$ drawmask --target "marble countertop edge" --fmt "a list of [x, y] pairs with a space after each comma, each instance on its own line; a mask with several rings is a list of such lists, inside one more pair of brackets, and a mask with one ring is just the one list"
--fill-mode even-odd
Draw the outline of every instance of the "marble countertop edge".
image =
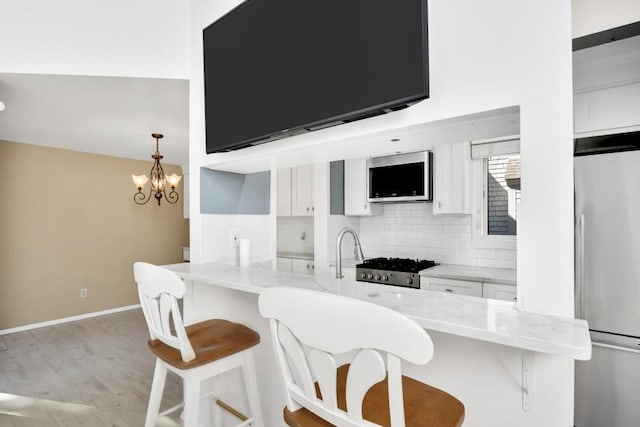
[[517, 348], [580, 360], [588, 360], [591, 356], [591, 344], [587, 321], [518, 310], [512, 302], [492, 300], [420, 290], [373, 284], [344, 279], [319, 278], [309, 275], [274, 271], [264, 267], [240, 267], [218, 263], [196, 264], [183, 263], [165, 266], [184, 279], [250, 293], [259, 294], [263, 289], [273, 286], [295, 286], [343, 295], [382, 305], [404, 314], [426, 329]]

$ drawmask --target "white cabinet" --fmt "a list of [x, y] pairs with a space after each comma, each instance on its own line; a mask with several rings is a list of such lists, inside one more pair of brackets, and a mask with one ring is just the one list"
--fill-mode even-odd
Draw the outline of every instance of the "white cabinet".
[[277, 189], [278, 193], [277, 204], [277, 216], [312, 216], [314, 212], [313, 199], [313, 165], [278, 169], [277, 174]]
[[433, 214], [471, 214], [471, 167], [470, 146], [468, 142], [443, 145], [434, 147], [433, 174], [433, 184], [434, 188], [433, 201]]
[[483, 285], [483, 297], [488, 298], [509, 301], [517, 301], [517, 295], [516, 286], [500, 284], [484, 282]]
[[428, 277], [422, 276], [420, 280], [421, 289], [424, 289], [439, 292], [443, 292], [455, 294], [482, 297], [483, 295], [482, 282], [467, 281], [447, 279]]
[[283, 168], [277, 170], [277, 216], [292, 216], [292, 208], [291, 203], [292, 199], [291, 176], [291, 168]]
[[276, 267], [277, 271], [288, 272], [292, 272], [292, 259], [290, 258], [284, 258], [278, 257], [276, 260]]
[[517, 291], [515, 285], [510, 285], [487, 282], [438, 278], [421, 276], [420, 281], [420, 288], [424, 290], [428, 290], [440, 292], [481, 297], [509, 301], [516, 301]]
[[576, 133], [584, 133], [605, 130], [609, 133], [616, 133], [634, 130], [625, 128], [640, 126], [640, 80], [630, 84], [625, 84], [604, 88], [589, 89], [575, 94], [574, 99], [574, 124]]
[[344, 165], [344, 209], [345, 215], [354, 216], [380, 215], [382, 212], [382, 205], [375, 203], [369, 203], [367, 200], [367, 175], [366, 158], [358, 159], [345, 160]]
[[314, 261], [310, 260], [300, 259], [292, 259], [292, 272], [295, 273], [310, 274], [314, 274]]
[[313, 184], [313, 168], [312, 164], [307, 166], [300, 166], [291, 169], [291, 201], [292, 211], [291, 215], [296, 216], [313, 216], [314, 211]]
[[277, 257], [276, 262], [276, 267], [277, 271], [297, 273], [308, 274], [314, 274], [314, 261], [312, 260], [301, 259], [293, 258]]

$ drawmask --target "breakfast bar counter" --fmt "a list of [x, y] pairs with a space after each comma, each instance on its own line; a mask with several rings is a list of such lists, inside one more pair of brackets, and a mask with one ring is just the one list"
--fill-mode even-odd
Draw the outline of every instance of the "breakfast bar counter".
[[387, 307], [410, 317], [425, 329], [502, 345], [579, 360], [588, 360], [591, 356], [591, 343], [587, 323], [583, 320], [519, 311], [512, 302], [502, 301], [375, 284], [344, 279], [340, 280], [307, 275], [275, 271], [270, 268], [270, 264], [241, 267], [219, 263], [193, 264], [186, 263], [166, 266], [185, 280], [254, 294], [258, 294], [267, 287], [278, 286], [298, 287], [336, 294], [367, 301]]

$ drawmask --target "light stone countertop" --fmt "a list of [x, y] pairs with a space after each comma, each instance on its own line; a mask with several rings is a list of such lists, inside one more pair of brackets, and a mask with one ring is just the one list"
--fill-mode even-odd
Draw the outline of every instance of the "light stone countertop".
[[583, 320], [518, 311], [512, 302], [493, 300], [422, 290], [381, 285], [344, 279], [319, 278], [311, 275], [275, 271], [263, 266], [241, 267], [217, 263], [196, 264], [185, 263], [165, 266], [187, 280], [258, 294], [267, 287], [278, 286], [300, 287], [341, 295], [375, 303], [397, 311], [411, 318], [427, 330], [432, 330], [518, 348], [581, 360], [588, 360], [591, 356], [591, 344], [587, 322]]
[[461, 280], [483, 282], [488, 282], [515, 286], [517, 282], [516, 273], [516, 269], [498, 268], [482, 267], [448, 264], [442, 264], [419, 272], [421, 276], [457, 280]]
[[278, 251], [277, 253], [277, 257], [288, 258], [301, 259], [310, 260], [314, 260], [314, 254], [312, 253], [299, 252], [283, 251]]

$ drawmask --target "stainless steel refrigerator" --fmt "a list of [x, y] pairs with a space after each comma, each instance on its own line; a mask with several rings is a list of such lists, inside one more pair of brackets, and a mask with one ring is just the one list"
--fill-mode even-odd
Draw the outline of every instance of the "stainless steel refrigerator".
[[592, 361], [576, 362], [575, 383], [575, 427], [623, 427], [640, 426], [640, 132], [609, 136], [576, 140], [575, 175], [576, 255], [576, 317], [588, 320], [593, 346]]

